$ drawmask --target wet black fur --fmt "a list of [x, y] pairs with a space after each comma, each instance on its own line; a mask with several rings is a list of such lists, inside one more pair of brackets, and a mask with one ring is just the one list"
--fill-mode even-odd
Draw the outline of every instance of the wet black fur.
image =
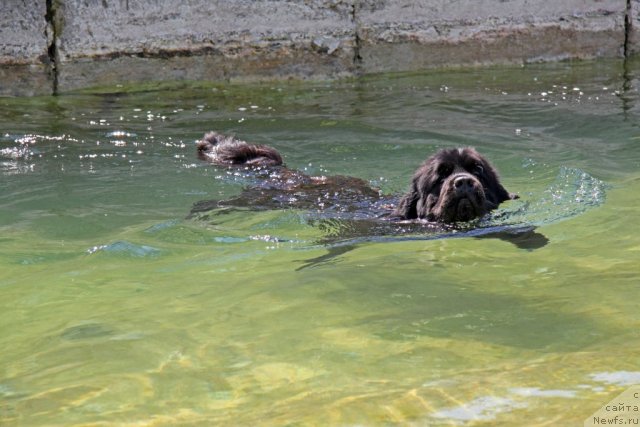
[[199, 158], [220, 165], [240, 165], [273, 166], [282, 165], [282, 158], [278, 152], [270, 146], [251, 144], [230, 136], [226, 136], [216, 132], [208, 132], [197, 145], [198, 153]]
[[[393, 217], [401, 219], [422, 219], [435, 222], [448, 223], [466, 221], [483, 216], [504, 201], [519, 197], [510, 193], [502, 186], [497, 172], [487, 159], [472, 148], [443, 149], [427, 159], [415, 172], [408, 192], [403, 196], [392, 214]], [[456, 182], [465, 182], [464, 190], [457, 189]]]
[[[402, 197], [393, 210], [390, 206], [386, 216], [396, 220], [422, 220], [446, 224], [469, 221], [483, 216], [503, 202], [519, 197], [508, 192], [501, 184], [497, 172], [487, 159], [471, 147], [440, 150], [426, 160], [415, 172], [408, 192]], [[323, 200], [323, 206], [331, 206], [332, 200], [327, 200], [327, 195], [332, 194], [334, 205], [352, 205], [362, 209], [362, 203], [377, 204], [377, 208], [384, 204], [385, 198], [379, 191], [361, 179], [341, 176], [315, 177], [284, 167], [282, 158], [276, 150], [268, 146], [251, 144], [241, 140], [214, 132], [208, 132], [198, 144], [198, 155], [202, 159], [219, 165], [261, 167], [276, 167], [276, 171], [262, 176], [271, 181], [244, 190], [238, 198], [228, 201], [217, 202], [219, 206], [239, 205], [270, 209], [284, 207], [282, 200], [294, 200], [301, 205], [291, 206], [308, 209]]]

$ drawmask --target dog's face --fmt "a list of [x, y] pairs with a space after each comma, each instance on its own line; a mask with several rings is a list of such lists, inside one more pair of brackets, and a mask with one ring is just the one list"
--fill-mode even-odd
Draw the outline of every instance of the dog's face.
[[501, 185], [496, 171], [488, 161], [473, 148], [444, 149], [426, 160], [415, 173], [410, 190], [401, 200], [393, 215], [405, 219], [424, 219], [430, 221], [446, 223], [464, 222], [483, 216], [502, 202], [517, 197], [508, 193], [506, 189]]

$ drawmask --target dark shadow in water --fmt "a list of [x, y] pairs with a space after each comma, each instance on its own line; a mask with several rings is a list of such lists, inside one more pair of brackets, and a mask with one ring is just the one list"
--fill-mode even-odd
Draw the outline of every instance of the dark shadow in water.
[[530, 251], [544, 247], [549, 242], [548, 238], [539, 232], [535, 231], [535, 227], [530, 227], [506, 228], [502, 230], [493, 232], [482, 235], [476, 236], [478, 238], [497, 238], [504, 241], [512, 243], [520, 249], [524, 249]]
[[408, 223], [393, 223], [387, 222], [326, 220], [320, 222], [319, 228], [326, 232], [328, 227], [327, 223], [331, 223], [330, 230], [326, 238], [318, 242], [328, 249], [327, 253], [321, 256], [302, 261], [303, 265], [297, 268], [297, 271], [309, 268], [314, 268], [324, 266], [335, 261], [337, 257], [357, 248], [361, 244], [371, 242], [390, 242], [436, 240], [448, 238], [496, 238], [513, 244], [520, 249], [531, 251], [545, 246], [549, 241], [547, 237], [536, 231], [534, 226], [511, 226], [470, 228], [466, 231], [434, 224]]
[[300, 271], [309, 268], [313, 268], [327, 265], [335, 262], [338, 257], [357, 248], [357, 245], [342, 245], [340, 246], [329, 246], [326, 254], [316, 257], [305, 260], [300, 260], [303, 264], [295, 270]]

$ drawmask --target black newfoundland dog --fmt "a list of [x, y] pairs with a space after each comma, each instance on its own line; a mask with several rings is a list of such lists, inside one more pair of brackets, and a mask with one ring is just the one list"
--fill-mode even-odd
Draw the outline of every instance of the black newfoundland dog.
[[[208, 132], [197, 146], [199, 158], [218, 165], [243, 166], [269, 171], [262, 176], [262, 182], [253, 188], [247, 188], [240, 197], [232, 200], [216, 202], [214, 206], [250, 206], [258, 208], [271, 209], [288, 206], [306, 209], [339, 205], [343, 209], [361, 209], [365, 205], [381, 204], [386, 199], [380, 192], [361, 179], [343, 176], [312, 176], [284, 167], [281, 155], [272, 147], [253, 144], [214, 132]], [[398, 220], [418, 220], [446, 224], [466, 222], [483, 216], [503, 202], [519, 196], [508, 192], [501, 184], [495, 168], [474, 149], [468, 148], [442, 149], [426, 160], [414, 174], [409, 191], [400, 200], [395, 207], [385, 204], [387, 218]], [[210, 203], [205, 206], [194, 206], [195, 212], [215, 207]]]

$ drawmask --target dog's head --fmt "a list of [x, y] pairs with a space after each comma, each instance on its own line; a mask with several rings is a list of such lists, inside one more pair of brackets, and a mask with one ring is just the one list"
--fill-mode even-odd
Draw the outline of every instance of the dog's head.
[[401, 200], [392, 216], [404, 219], [424, 219], [430, 221], [446, 223], [465, 222], [482, 216], [498, 206], [501, 202], [519, 197], [510, 193], [500, 184], [497, 172], [489, 162], [473, 148], [461, 148], [457, 149], [444, 149], [429, 158], [418, 168], [413, 178], [410, 190]]

